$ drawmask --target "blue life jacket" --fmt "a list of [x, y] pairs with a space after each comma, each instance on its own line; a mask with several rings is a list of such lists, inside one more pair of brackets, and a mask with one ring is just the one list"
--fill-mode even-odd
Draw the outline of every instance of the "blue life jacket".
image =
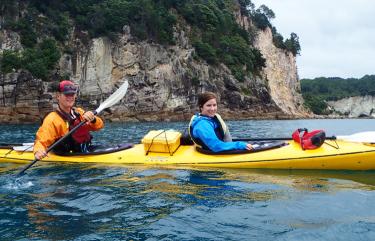
[[216, 122], [216, 128], [214, 129], [215, 133], [219, 140], [224, 141], [224, 137], [229, 133], [228, 129], [224, 121], [219, 114], [214, 114], [216, 115], [212, 118], [198, 113], [194, 115], [193, 115], [190, 121], [189, 126], [189, 134], [194, 143], [199, 147], [203, 149], [210, 150], [206, 144], [201, 140], [193, 135], [193, 130], [196, 124], [201, 120], [206, 119], [210, 119]]

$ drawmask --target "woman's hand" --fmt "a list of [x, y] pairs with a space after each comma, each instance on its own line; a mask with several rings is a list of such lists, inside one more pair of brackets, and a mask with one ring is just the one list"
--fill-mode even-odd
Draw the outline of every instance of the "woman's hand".
[[253, 148], [253, 146], [249, 143], [247, 143], [246, 148], [248, 150], [252, 150]]

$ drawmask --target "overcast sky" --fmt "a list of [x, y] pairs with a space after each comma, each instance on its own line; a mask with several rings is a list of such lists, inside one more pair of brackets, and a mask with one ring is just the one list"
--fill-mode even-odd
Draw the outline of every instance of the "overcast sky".
[[263, 4], [272, 9], [276, 16], [271, 22], [282, 35], [285, 39], [290, 37], [290, 33], [293, 32], [299, 36], [299, 40], [301, 47], [301, 52], [297, 59], [298, 74], [300, 78], [330, 77], [355, 78], [360, 78], [367, 74], [375, 74], [375, 0], [251, 0], [257, 8]]

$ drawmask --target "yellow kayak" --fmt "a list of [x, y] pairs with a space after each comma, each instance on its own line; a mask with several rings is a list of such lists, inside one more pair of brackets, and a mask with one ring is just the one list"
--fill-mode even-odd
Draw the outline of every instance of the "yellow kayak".
[[[161, 141], [154, 137], [150, 138], [143, 138], [142, 143], [131, 146], [121, 147], [116, 149], [100, 152], [100, 154], [92, 154], [60, 156], [50, 152], [47, 157], [42, 160], [44, 162], [65, 162], [88, 163], [115, 164], [129, 164], [158, 165], [163, 166], [167, 165], [180, 166], [203, 167], [236, 168], [283, 169], [319, 169], [342, 170], [375, 170], [375, 146], [355, 142], [343, 141], [326, 140], [322, 146], [313, 150], [302, 150], [300, 145], [292, 141], [285, 141], [285, 145], [280, 145], [274, 148], [267, 150], [241, 154], [205, 154], [197, 151], [194, 145], [180, 145], [180, 134], [172, 138]], [[34, 160], [32, 152], [4, 146], [0, 148], [0, 162], [10, 162], [27, 163]]]

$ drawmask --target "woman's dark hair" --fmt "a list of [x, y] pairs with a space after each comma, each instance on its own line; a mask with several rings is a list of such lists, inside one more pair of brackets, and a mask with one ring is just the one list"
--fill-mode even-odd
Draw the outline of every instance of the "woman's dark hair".
[[212, 99], [217, 99], [217, 98], [216, 94], [215, 94], [211, 92], [205, 92], [203, 93], [198, 96], [198, 104], [199, 110], [201, 109], [206, 102]]

